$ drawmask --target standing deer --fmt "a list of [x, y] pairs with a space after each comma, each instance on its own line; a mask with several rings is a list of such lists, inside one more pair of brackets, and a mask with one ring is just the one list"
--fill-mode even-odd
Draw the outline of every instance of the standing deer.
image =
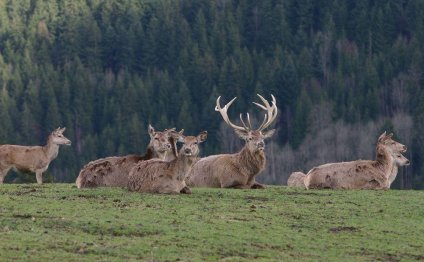
[[57, 128], [49, 135], [46, 146], [31, 146], [9, 145], [0, 145], [0, 184], [3, 183], [4, 179], [11, 168], [15, 169], [22, 172], [34, 172], [36, 175], [37, 184], [42, 184], [42, 173], [47, 170], [51, 161], [57, 157], [59, 150], [59, 145], [71, 145], [71, 141], [64, 136], [63, 133], [66, 128]]
[[174, 133], [178, 140], [178, 141], [183, 143], [183, 145], [179, 152], [178, 157], [172, 161], [168, 162], [156, 159], [140, 162], [131, 169], [129, 176], [128, 189], [132, 191], [154, 193], [176, 194], [183, 193], [191, 194], [191, 190], [186, 186], [185, 179], [193, 165], [197, 160], [199, 149], [198, 144], [204, 142], [207, 137], [207, 132], [203, 131], [198, 136], [183, 136], [182, 133]]
[[406, 147], [392, 139], [392, 134], [386, 135], [385, 131], [379, 138], [377, 143], [376, 150], [377, 153], [376, 160], [360, 160], [349, 162], [331, 163], [315, 167], [308, 172], [304, 179], [304, 184], [307, 189], [313, 188], [350, 189], [386, 189], [390, 188], [391, 181], [396, 175], [398, 170], [398, 166], [410, 165], [410, 161], [404, 157], [401, 153], [406, 151]]
[[163, 131], [164, 132], [155, 131], [153, 127], [149, 124], [148, 131], [150, 138], [150, 142], [144, 155], [130, 155], [118, 157], [116, 156], [103, 158], [90, 162], [84, 166], [76, 180], [76, 184], [78, 188], [97, 187], [107, 186], [126, 187], [128, 182], [128, 175], [133, 166], [140, 161], [148, 160], [153, 158], [157, 158], [169, 161], [175, 159], [177, 155], [176, 142], [170, 134], [175, 131], [175, 128]]
[[253, 103], [267, 112], [261, 125], [257, 130], [252, 130], [249, 114], [247, 114], [248, 127], [244, 122], [241, 113], [240, 118], [243, 127], [233, 124], [229, 119], [227, 111], [236, 98], [233, 99], [221, 109], [219, 96], [217, 100], [215, 110], [219, 112], [226, 123], [233, 128], [236, 133], [240, 138], [245, 140], [245, 145], [240, 152], [233, 154], [225, 154], [215, 155], [200, 159], [193, 167], [187, 179], [188, 186], [201, 187], [241, 188], [264, 188], [265, 186], [256, 182], [255, 178], [265, 167], [265, 163], [266, 159], [264, 151], [265, 147], [264, 139], [271, 137], [274, 133], [275, 129], [263, 131], [273, 123], [277, 116], [276, 98], [272, 95], [272, 105], [260, 95], [258, 95], [264, 104]]

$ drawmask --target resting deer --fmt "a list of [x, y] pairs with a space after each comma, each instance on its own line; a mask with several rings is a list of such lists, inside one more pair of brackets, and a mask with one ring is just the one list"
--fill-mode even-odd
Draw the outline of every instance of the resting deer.
[[392, 134], [388, 135], [384, 132], [379, 138], [376, 148], [377, 153], [376, 160], [360, 160], [349, 162], [332, 163], [319, 166], [314, 168], [309, 171], [304, 180], [304, 184], [307, 189], [314, 188], [349, 189], [388, 189], [396, 176], [398, 170], [398, 166], [402, 166], [409, 165], [410, 161], [404, 157], [401, 153], [406, 151], [406, 147], [392, 139]]
[[59, 145], [70, 145], [71, 141], [64, 136], [63, 133], [66, 128], [57, 128], [49, 135], [46, 146], [31, 146], [9, 145], [0, 145], [0, 183], [3, 183], [4, 179], [11, 168], [15, 169], [22, 172], [34, 172], [36, 175], [37, 184], [42, 184], [42, 173], [47, 170], [51, 161], [57, 157], [59, 150]]
[[78, 188], [109, 186], [126, 187], [128, 182], [128, 174], [133, 166], [140, 161], [148, 160], [153, 158], [157, 158], [169, 161], [175, 159], [177, 154], [176, 147], [176, 143], [174, 139], [170, 134], [176, 130], [173, 128], [162, 132], [156, 131], [150, 124], [148, 130], [150, 137], [150, 142], [144, 155], [130, 155], [119, 157], [108, 157], [89, 162], [80, 172], [76, 182]]
[[174, 194], [185, 193], [190, 194], [191, 190], [186, 186], [185, 179], [194, 164], [198, 159], [199, 148], [198, 145], [206, 140], [208, 132], [204, 131], [197, 136], [183, 136], [182, 132], [173, 134], [178, 138], [178, 142], [182, 142], [183, 144], [176, 159], [172, 161], [168, 162], [156, 159], [140, 162], [133, 167], [129, 175], [128, 189], [131, 191], [155, 193], [163, 193]]
[[302, 172], [293, 172], [288, 179], [287, 184], [290, 187], [294, 187], [305, 188], [304, 182], [304, 178], [307, 176]]
[[240, 138], [245, 140], [245, 145], [240, 152], [233, 154], [223, 154], [210, 156], [200, 159], [193, 167], [187, 179], [188, 186], [201, 187], [241, 188], [264, 188], [265, 186], [256, 182], [255, 178], [265, 167], [265, 163], [266, 159], [264, 151], [265, 147], [264, 139], [271, 137], [274, 133], [275, 129], [263, 131], [273, 123], [277, 116], [276, 99], [272, 95], [272, 105], [265, 99], [258, 94], [264, 105], [254, 103], [254, 104], [267, 111], [263, 122], [257, 130], [253, 130], [250, 121], [249, 113], [247, 116], [248, 126], [244, 122], [241, 113], [240, 117], [243, 127], [233, 124], [229, 119], [227, 111], [236, 98], [233, 99], [221, 109], [219, 96], [217, 100], [215, 110], [219, 112], [226, 123], [233, 128], [236, 133]]

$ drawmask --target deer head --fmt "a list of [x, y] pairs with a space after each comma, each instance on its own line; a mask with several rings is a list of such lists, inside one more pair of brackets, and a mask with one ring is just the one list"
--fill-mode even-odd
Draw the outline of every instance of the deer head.
[[266, 111], [262, 124], [255, 130], [253, 130], [250, 120], [250, 117], [248, 113], [246, 114], [248, 126], [243, 119], [242, 113], [240, 115], [240, 119], [243, 126], [238, 126], [232, 123], [229, 119], [227, 112], [228, 109], [235, 100], [237, 98], [235, 97], [222, 108], [220, 105], [220, 97], [217, 98], [215, 111], [219, 111], [224, 120], [229, 126], [233, 128], [236, 133], [240, 138], [244, 139], [249, 150], [253, 153], [260, 151], [261, 153], [265, 148], [264, 139], [271, 137], [274, 133], [275, 129], [264, 131], [264, 129], [268, 128], [275, 120], [277, 116], [277, 112], [276, 101], [275, 97], [271, 94], [272, 100], [272, 105], [270, 105], [268, 101], [260, 95], [258, 93], [258, 97], [262, 100], [263, 104], [264, 105], [254, 102], [253, 103], [262, 109]]
[[410, 162], [406, 157], [399, 153], [397, 153], [393, 156], [394, 158], [394, 160], [397, 166], [407, 166], [411, 163]]
[[54, 144], [60, 145], [62, 144], [67, 145], [71, 145], [71, 141], [63, 135], [63, 132], [67, 129], [65, 128], [60, 128], [60, 127], [58, 128], [52, 132], [50, 136], [51, 140]]
[[199, 152], [199, 148], [198, 145], [203, 142], [207, 139], [207, 131], [203, 131], [201, 132], [196, 136], [185, 136], [182, 134], [183, 130], [179, 132], [173, 132], [172, 136], [173, 135], [177, 141], [183, 143], [183, 145], [181, 149], [179, 154], [182, 155], [190, 157], [191, 156], [197, 156]]
[[162, 132], [156, 131], [154, 129], [151, 125], [149, 125], [148, 130], [151, 139], [150, 141], [150, 145], [153, 149], [155, 152], [164, 153], [171, 150], [172, 146], [170, 140], [172, 131], [173, 132], [175, 132], [175, 128], [170, 129], [166, 129], [166, 130]]
[[385, 130], [384, 134], [383, 132], [378, 139], [378, 144], [384, 146], [390, 150], [395, 153], [402, 153], [407, 151], [407, 147], [404, 145], [392, 139], [393, 135], [393, 133], [391, 133], [387, 135]]

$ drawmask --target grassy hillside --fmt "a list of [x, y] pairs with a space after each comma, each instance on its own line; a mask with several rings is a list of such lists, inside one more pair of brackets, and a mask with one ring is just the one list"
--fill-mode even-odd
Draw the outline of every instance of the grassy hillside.
[[349, 260], [353, 261], [374, 260], [396, 261], [401, 260], [424, 260], [424, 191], [313, 191], [295, 190], [282, 187], [272, 187], [265, 190], [240, 190], [194, 189], [192, 195], [154, 195], [131, 193], [119, 188], [111, 189], [79, 190], [71, 184], [21, 185], [3, 184], [0, 190], [0, 260], [69, 261], [130, 260], [169, 261], [238, 260]]

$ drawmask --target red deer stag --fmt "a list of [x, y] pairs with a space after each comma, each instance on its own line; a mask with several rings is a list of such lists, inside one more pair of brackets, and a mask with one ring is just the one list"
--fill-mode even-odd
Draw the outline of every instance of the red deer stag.
[[401, 153], [406, 151], [406, 147], [392, 139], [392, 134], [388, 135], [384, 133], [379, 137], [376, 149], [376, 160], [360, 160], [349, 162], [332, 163], [319, 166], [314, 168], [309, 171], [304, 180], [304, 184], [307, 189], [313, 188], [322, 189], [320, 188], [343, 189], [386, 189], [390, 188], [390, 180], [397, 176], [398, 166], [404, 166], [409, 165], [410, 161], [404, 157]]
[[0, 145], [0, 183], [3, 183], [4, 179], [11, 168], [14, 168], [19, 171], [24, 172], [34, 172], [36, 175], [37, 184], [42, 184], [42, 173], [47, 170], [51, 161], [57, 157], [59, 150], [59, 145], [70, 145], [71, 141], [64, 136], [63, 133], [66, 128], [58, 128], [51, 133], [48, 138], [46, 146], [31, 146], [9, 145]]
[[113, 186], [120, 187], [126, 187], [128, 182], [128, 175], [133, 166], [140, 161], [148, 160], [154, 158], [159, 158], [169, 161], [175, 159], [177, 154], [176, 147], [176, 143], [174, 139], [170, 134], [176, 130], [173, 128], [162, 132], [156, 131], [150, 124], [148, 130], [150, 137], [150, 142], [144, 155], [130, 155], [119, 157], [108, 157], [92, 161], [85, 165], [80, 172], [76, 182], [78, 188]]
[[258, 94], [264, 105], [254, 103], [254, 104], [267, 111], [263, 122], [257, 130], [253, 130], [250, 121], [249, 114], [247, 114], [248, 127], [244, 122], [241, 113], [240, 118], [243, 127], [233, 124], [229, 119], [227, 111], [236, 98], [233, 99], [221, 109], [219, 96], [217, 100], [215, 110], [219, 112], [227, 124], [232, 127], [238, 136], [245, 140], [245, 145], [240, 152], [233, 154], [223, 154], [206, 157], [199, 160], [193, 167], [187, 179], [188, 186], [201, 187], [241, 188], [264, 188], [265, 186], [256, 182], [255, 178], [265, 167], [266, 158], [264, 152], [265, 146], [264, 139], [271, 137], [274, 133], [275, 129], [264, 131], [267, 128], [274, 122], [277, 116], [277, 109], [275, 97], [272, 95], [272, 105], [265, 99]]
[[188, 173], [198, 158], [197, 157], [199, 150], [198, 144], [204, 142], [207, 137], [207, 132], [203, 131], [197, 136], [183, 136], [182, 133], [174, 133], [177, 137], [178, 141], [183, 143], [183, 145], [179, 152], [178, 157], [172, 161], [168, 162], [156, 159], [140, 162], [134, 166], [129, 175], [128, 189], [132, 191], [154, 193], [159, 193], [174, 194], [185, 193], [190, 194], [191, 190], [186, 186], [185, 179]]

